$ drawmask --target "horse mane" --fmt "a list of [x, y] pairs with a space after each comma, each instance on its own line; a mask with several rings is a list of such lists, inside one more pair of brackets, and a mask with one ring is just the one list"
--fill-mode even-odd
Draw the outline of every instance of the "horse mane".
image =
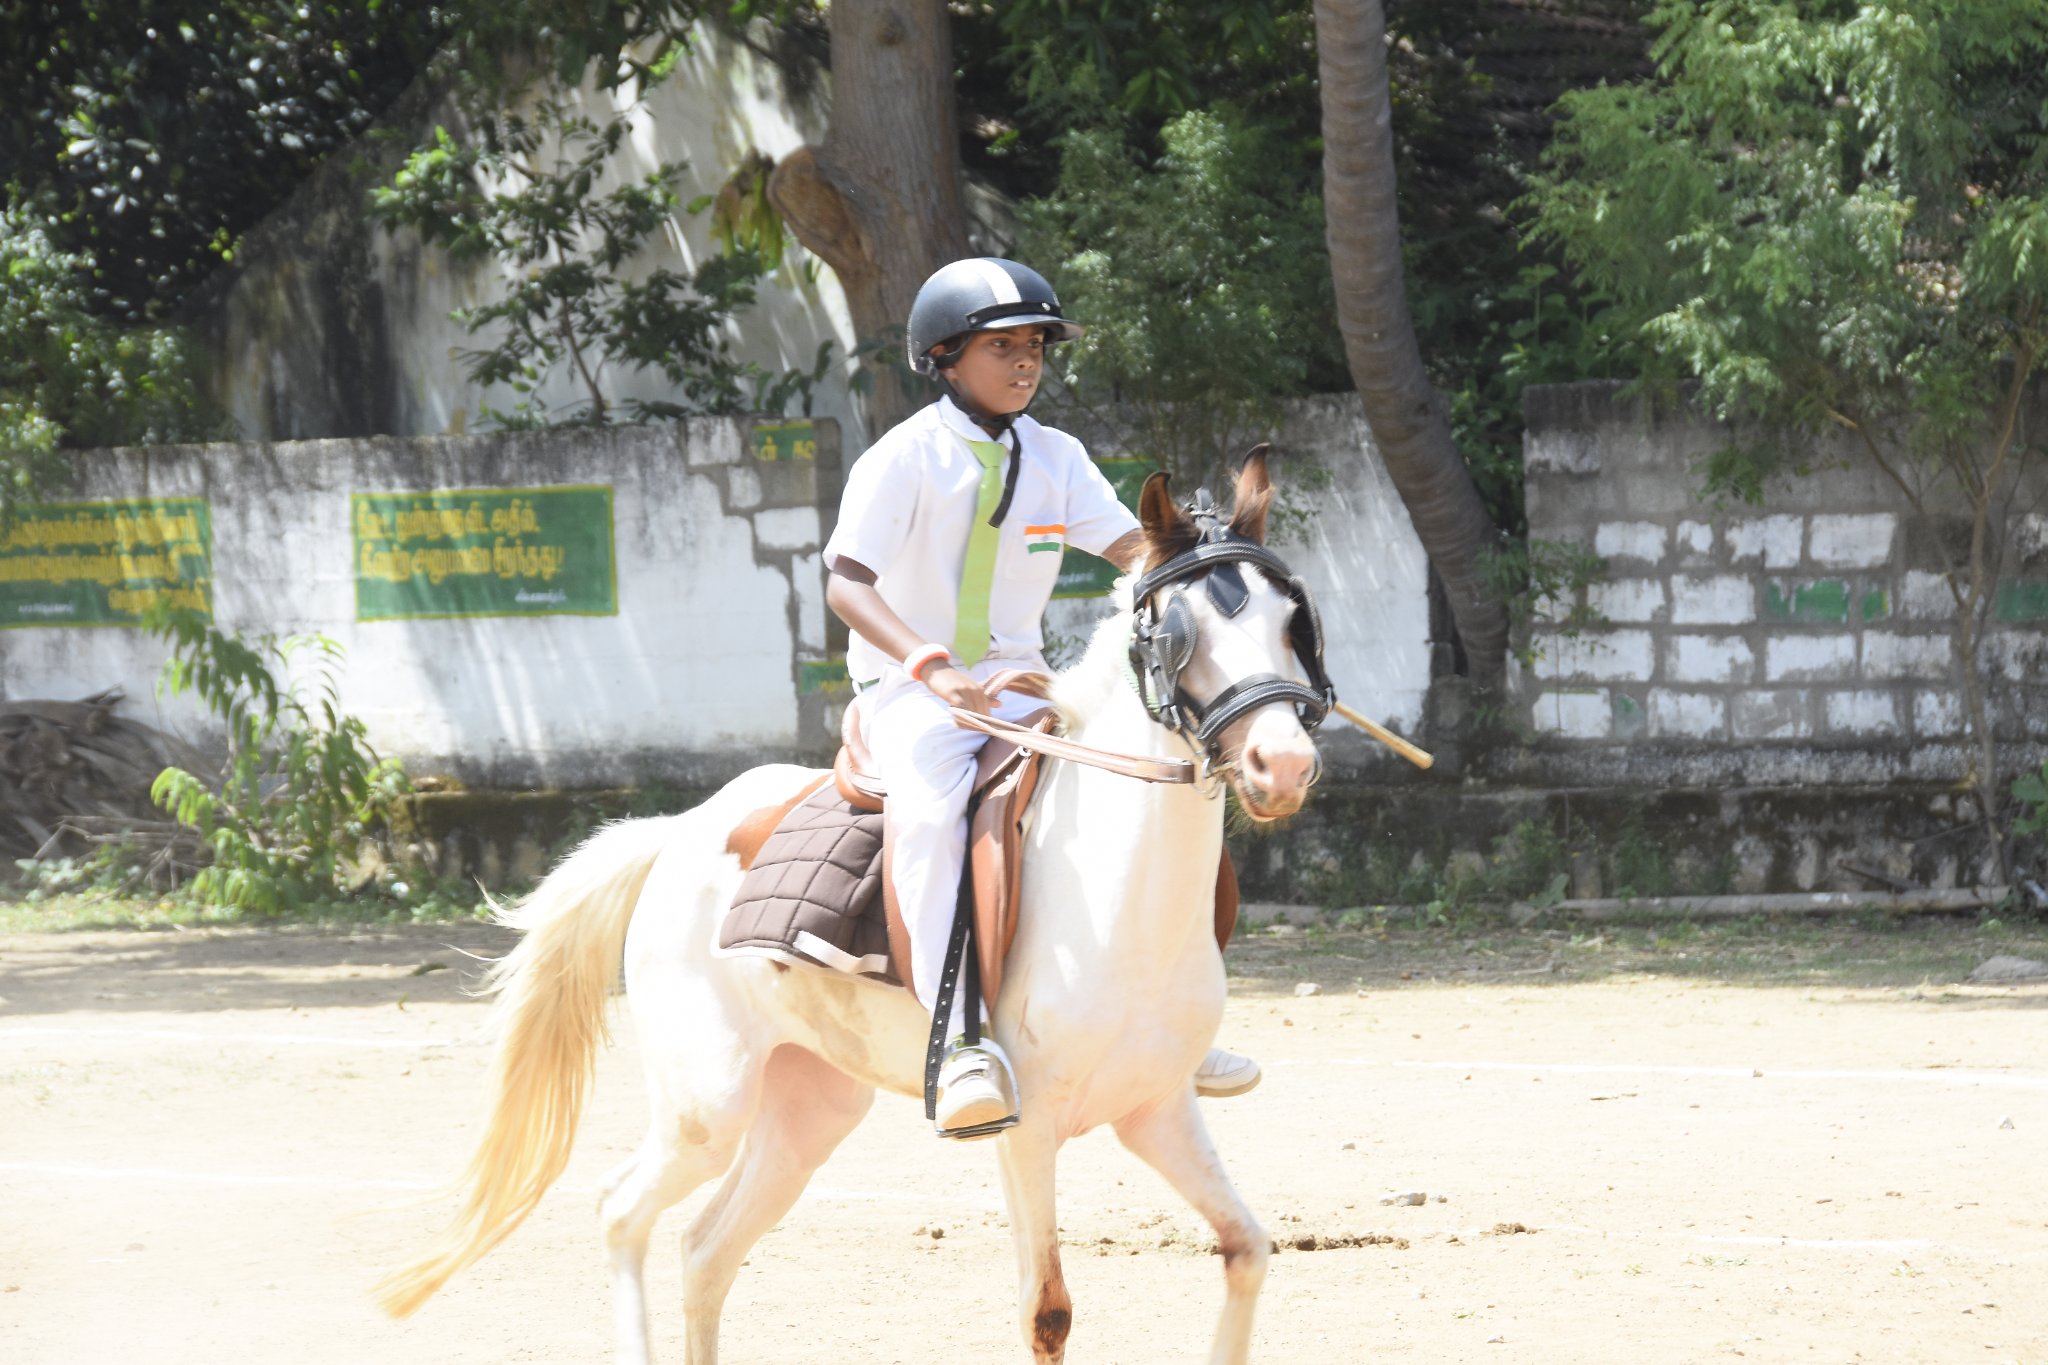
[[1145, 570], [1140, 563], [1127, 575], [1116, 579], [1111, 596], [1114, 607], [1112, 614], [1098, 623], [1080, 660], [1056, 674], [1050, 697], [1065, 730], [1072, 732], [1102, 707], [1116, 690], [1128, 687], [1128, 651], [1132, 615], [1131, 585]]

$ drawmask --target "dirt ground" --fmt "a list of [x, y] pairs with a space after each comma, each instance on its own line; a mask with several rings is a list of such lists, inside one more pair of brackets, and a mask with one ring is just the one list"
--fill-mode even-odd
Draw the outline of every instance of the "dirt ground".
[[[2041, 1045], [2048, 987], [1961, 985], [1984, 946], [1963, 930], [1778, 940], [1584, 930], [1487, 938], [1299, 935], [1233, 948], [1234, 994], [1222, 1041], [1260, 1057], [1269, 1077], [1255, 1094], [1206, 1109], [1230, 1172], [1281, 1243], [1260, 1308], [1254, 1358], [1290, 1362], [2048, 1362], [2048, 1054]], [[607, 1054], [571, 1169], [527, 1224], [407, 1323], [385, 1321], [366, 1293], [378, 1270], [412, 1249], [446, 1206], [385, 1207], [432, 1190], [465, 1153], [486, 1056], [466, 951], [496, 952], [504, 940], [477, 926], [366, 930], [91, 932], [0, 937], [0, 1359], [12, 1365], [578, 1361], [610, 1359], [607, 1280], [592, 1208], [598, 1176], [627, 1153], [642, 1119], [635, 1041], [626, 1033]], [[749, 1262], [726, 1311], [726, 1360], [736, 1362], [1023, 1360], [992, 1147], [936, 1143], [913, 1102], [886, 1098]], [[1066, 1270], [1076, 1306], [1070, 1361], [1131, 1363], [1204, 1360], [1222, 1280], [1204, 1231], [1157, 1178], [1100, 1133], [1068, 1146], [1060, 1174]], [[677, 1236], [701, 1193], [663, 1223], [649, 1271], [658, 1346], [680, 1359]]]

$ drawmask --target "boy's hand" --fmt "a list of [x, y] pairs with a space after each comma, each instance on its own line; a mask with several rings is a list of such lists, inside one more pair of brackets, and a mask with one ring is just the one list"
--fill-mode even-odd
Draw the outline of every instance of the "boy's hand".
[[991, 702], [978, 681], [970, 674], [953, 666], [946, 661], [934, 663], [924, 670], [923, 679], [930, 690], [950, 705], [985, 716], [991, 714]]

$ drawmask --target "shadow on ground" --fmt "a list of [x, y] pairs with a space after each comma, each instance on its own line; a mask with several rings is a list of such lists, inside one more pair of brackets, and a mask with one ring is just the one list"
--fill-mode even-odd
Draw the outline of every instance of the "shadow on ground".
[[516, 939], [510, 931], [478, 923], [365, 927], [219, 928], [79, 931], [0, 937], [0, 1018], [73, 1012], [194, 1012], [394, 1004], [400, 1001], [457, 1000], [476, 986], [487, 959], [504, 955]]
[[1235, 993], [1289, 995], [1306, 982], [1325, 990], [1380, 990], [1522, 980], [1531, 988], [1650, 977], [1761, 988], [1883, 990], [1900, 999], [1931, 999], [2026, 1008], [2048, 1008], [2048, 980], [2031, 990], [1971, 985], [1968, 978], [1984, 961], [2001, 954], [2048, 962], [2048, 925], [1932, 915], [1873, 920], [1776, 918], [1713, 923], [1595, 924], [1516, 928], [1497, 923], [1427, 926], [1389, 924], [1351, 931], [1283, 926], [1245, 933], [1233, 942], [1226, 957]]
[[[1592, 982], [1656, 978], [1753, 988], [1876, 992], [1879, 999], [1933, 1001], [1963, 1008], [2048, 1009], [2048, 984], [1979, 986], [1968, 980], [1978, 965], [1998, 954], [2048, 961], [2048, 926], [1927, 916], [1875, 923], [1782, 919], [1713, 924], [1612, 925], [1515, 928], [1504, 925], [1384, 925], [1356, 931], [1285, 927], [1240, 934], [1225, 958], [1234, 995], [1290, 997], [1306, 983], [1324, 992], [1453, 989], [1462, 984], [1524, 983], [1531, 990]], [[385, 1005], [458, 1000], [476, 989], [486, 961], [502, 956], [517, 939], [512, 932], [480, 922], [421, 924], [90, 930], [0, 936], [0, 1019], [74, 1012], [192, 1012]]]

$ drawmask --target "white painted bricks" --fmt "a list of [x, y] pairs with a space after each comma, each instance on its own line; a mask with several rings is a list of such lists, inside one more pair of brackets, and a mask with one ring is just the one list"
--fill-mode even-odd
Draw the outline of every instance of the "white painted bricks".
[[763, 494], [760, 477], [756, 469], [743, 465], [734, 465], [727, 473], [727, 498], [729, 506], [736, 510], [751, 510], [760, 504]]
[[1874, 568], [1887, 564], [1891, 557], [1896, 517], [1888, 513], [1841, 515], [1814, 515], [1810, 527], [1810, 555], [1815, 564], [1837, 568]]
[[713, 424], [705, 424], [702, 429], [693, 429], [691, 435], [694, 439], [687, 440], [683, 446], [687, 466], [693, 468], [737, 464], [746, 452], [746, 447], [739, 424], [732, 422], [721, 422]]
[[1983, 647], [1983, 662], [1986, 672], [2009, 681], [2041, 683], [2048, 680], [2048, 633], [2036, 631], [2006, 631], [1992, 634], [1985, 641]]
[[1732, 560], [1737, 563], [1759, 558], [1769, 570], [1797, 567], [1801, 557], [1802, 519], [1794, 515], [1774, 515], [1758, 519], [1731, 523], [1726, 532]]
[[1678, 548], [1693, 555], [1704, 556], [1711, 552], [1713, 545], [1713, 528], [1710, 523], [1694, 521], [1682, 521], [1676, 531], [1675, 541]]
[[826, 647], [826, 611], [821, 553], [795, 556], [791, 565], [792, 582], [798, 605], [798, 644], [805, 650], [823, 652]]
[[1667, 529], [1662, 524], [1646, 522], [1611, 522], [1598, 525], [1595, 535], [1595, 552], [1605, 558], [1633, 559], [1655, 564], [1664, 557], [1668, 535]]
[[1538, 696], [1532, 715], [1533, 726], [1539, 731], [1573, 739], [1605, 739], [1609, 733], [1613, 706], [1606, 689], [1582, 691], [1545, 691]]
[[1738, 692], [1731, 700], [1731, 724], [1735, 738], [1745, 740], [1802, 739], [1810, 737], [1812, 730], [1807, 693], [1801, 690], [1759, 691]]
[[1961, 733], [1963, 729], [1962, 707], [1958, 695], [1952, 692], [1923, 691], [1915, 694], [1913, 705], [1913, 722], [1915, 734], [1924, 737], [1950, 737]]
[[2048, 514], [2030, 513], [2021, 517], [2014, 532], [2014, 546], [2020, 558], [2028, 558], [2048, 552]]
[[820, 518], [816, 507], [766, 509], [756, 514], [753, 523], [758, 542], [764, 549], [805, 550], [819, 547], [822, 539]]
[[1956, 608], [1955, 600], [1944, 575], [1918, 570], [1909, 570], [1905, 574], [1898, 592], [1897, 604], [1900, 615], [1913, 619], [1948, 619], [1954, 615]]
[[1663, 581], [1656, 579], [1636, 578], [1594, 583], [1588, 587], [1588, 607], [1602, 618], [1612, 622], [1637, 623], [1650, 621], [1666, 606], [1666, 591]]
[[1853, 674], [1856, 658], [1856, 639], [1851, 634], [1787, 636], [1766, 641], [1765, 678], [1770, 681], [1803, 680], [1845, 680]]
[[1825, 705], [1827, 726], [1832, 731], [1859, 734], [1897, 733], [1899, 729], [1897, 697], [1890, 691], [1842, 691], [1827, 693]]
[[1866, 633], [1863, 643], [1863, 676], [1869, 681], [1886, 681], [1902, 679], [1945, 680], [1950, 677], [1953, 652], [1952, 643], [1946, 635], [1906, 635], [1875, 631]]
[[1755, 619], [1756, 588], [1752, 579], [1740, 576], [1691, 577], [1675, 576], [1671, 579], [1672, 602], [1670, 618], [1673, 624], [1688, 625], [1723, 624], [1747, 624]]
[[1739, 637], [1684, 635], [1665, 640], [1664, 677], [1667, 681], [1691, 683], [1747, 683], [1754, 674], [1754, 657], [1750, 644]]
[[1652, 736], [1701, 738], [1719, 736], [1725, 728], [1725, 700], [1718, 695], [1653, 689], [1648, 696], [1649, 731]]
[[1654, 663], [1652, 637], [1648, 631], [1617, 631], [1573, 639], [1553, 637], [1544, 640], [1533, 670], [1537, 679], [1607, 681], [1648, 679]]

